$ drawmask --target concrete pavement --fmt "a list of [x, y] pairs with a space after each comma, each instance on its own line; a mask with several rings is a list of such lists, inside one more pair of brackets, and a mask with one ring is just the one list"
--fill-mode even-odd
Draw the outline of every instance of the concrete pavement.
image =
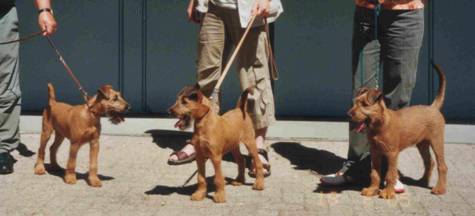
[[[225, 187], [227, 204], [214, 204], [210, 197], [201, 202], [191, 202], [189, 197], [196, 187], [195, 177], [184, 187], [183, 183], [195, 171], [196, 165], [192, 163], [180, 166], [167, 166], [166, 161], [172, 151], [181, 147], [185, 139], [189, 138], [190, 133], [157, 128], [145, 129], [142, 135], [129, 136], [109, 135], [101, 135], [101, 147], [99, 165], [99, 174], [104, 183], [102, 188], [90, 188], [86, 182], [88, 162], [88, 146], [84, 146], [80, 151], [78, 158], [78, 183], [74, 185], [67, 185], [63, 182], [61, 173], [51, 173], [41, 176], [33, 175], [33, 168], [37, 155], [30, 155], [38, 150], [39, 134], [23, 131], [22, 140], [26, 147], [21, 153], [17, 152], [12, 153], [18, 161], [15, 165], [15, 174], [0, 177], [0, 215], [205, 215], [399, 215], [475, 215], [475, 162], [472, 157], [475, 153], [475, 145], [463, 144], [446, 144], [446, 156], [449, 169], [448, 184], [448, 194], [441, 196], [430, 195], [430, 189], [408, 185], [406, 193], [397, 196], [396, 200], [387, 201], [375, 197], [371, 198], [362, 197], [359, 193], [360, 187], [326, 188], [318, 188], [319, 176], [335, 172], [344, 160], [347, 149], [347, 142], [305, 138], [293, 138], [283, 129], [281, 137], [271, 138], [268, 142], [272, 167], [272, 175], [265, 180], [266, 187], [264, 191], [253, 191], [251, 187], [253, 179], [247, 177], [246, 181], [247, 185], [236, 187], [229, 185]], [[422, 175], [423, 169], [422, 161], [416, 149], [412, 148], [401, 154], [399, 166], [401, 173], [409, 179], [417, 179]], [[237, 165], [228, 160], [223, 163], [225, 177], [232, 178], [237, 175]], [[65, 165], [69, 144], [66, 140], [59, 151], [58, 157], [61, 167]], [[212, 177], [214, 172], [209, 161], [207, 167], [210, 196], [213, 194]], [[435, 170], [431, 184], [435, 184], [437, 174]], [[47, 150], [47, 164], [49, 159]]]

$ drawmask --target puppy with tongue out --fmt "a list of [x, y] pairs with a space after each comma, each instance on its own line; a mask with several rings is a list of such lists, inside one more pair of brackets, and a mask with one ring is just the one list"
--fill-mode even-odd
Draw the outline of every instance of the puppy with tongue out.
[[[429, 186], [431, 174], [435, 164], [431, 155], [430, 148], [433, 152], [437, 163], [438, 176], [438, 180], [436, 184], [432, 189], [432, 193], [438, 195], [446, 193], [447, 170], [447, 166], [444, 159], [444, 138], [445, 120], [443, 115], [440, 110], [442, 108], [445, 96], [446, 83], [445, 76], [439, 66], [434, 65], [439, 77], [440, 84], [437, 96], [431, 105], [416, 105], [394, 110], [389, 109], [386, 105], [381, 90], [364, 88], [360, 89], [355, 97], [353, 107], [347, 112], [351, 120], [350, 128], [359, 133], [365, 131], [370, 145], [371, 165], [371, 184], [360, 192], [364, 196], [373, 196], [378, 195], [382, 198], [387, 199], [393, 199], [396, 195], [394, 188], [399, 177], [397, 166], [399, 153], [405, 149], [412, 146], [417, 146], [424, 162], [424, 173], [422, 178], [417, 182], [422, 186], [427, 187]], [[385, 177], [382, 172], [382, 161], [383, 155], [387, 160], [387, 171]], [[381, 182], [383, 178], [386, 183], [384, 189], [380, 190]]]
[[189, 99], [189, 97], [192, 91], [194, 91], [195, 87], [191, 86], [186, 86], [178, 93], [176, 102], [169, 108], [168, 112], [172, 115], [178, 118], [178, 120], [175, 124], [174, 127], [179, 129], [181, 130], [185, 130], [191, 126], [192, 122], [192, 115], [191, 110], [187, 109], [186, 105]]
[[380, 120], [377, 115], [374, 116], [370, 113], [380, 113], [373, 109], [381, 109], [381, 107], [376, 105], [382, 95], [380, 90], [376, 89], [360, 88], [355, 97], [353, 106], [351, 108], [347, 113], [350, 118], [350, 129], [358, 133], [361, 133], [365, 131], [365, 129], [371, 126], [375, 126], [381, 122], [377, 121]]

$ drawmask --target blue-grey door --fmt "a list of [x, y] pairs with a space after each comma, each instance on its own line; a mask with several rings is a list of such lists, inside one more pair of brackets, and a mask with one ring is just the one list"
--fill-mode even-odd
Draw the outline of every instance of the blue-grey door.
[[[56, 16], [60, 24], [59, 31], [53, 38], [75, 72], [91, 95], [101, 84], [108, 83], [121, 90], [133, 106], [133, 112], [140, 114], [165, 114], [168, 106], [174, 101], [176, 94], [184, 85], [193, 83], [195, 79], [195, 64], [198, 26], [186, 21], [185, 12], [187, 1], [153, 0], [116, 0], [112, 1], [89, 0], [85, 1], [63, 0], [54, 2]], [[278, 116], [291, 118], [306, 117], [343, 119], [351, 100], [351, 81], [350, 60], [353, 1], [321, 1], [306, 0], [302, 1], [283, 1], [285, 12], [276, 25], [275, 32], [275, 50], [281, 78], [275, 84], [276, 108]], [[475, 103], [473, 99], [475, 76], [473, 72], [474, 58], [474, 33], [467, 15], [475, 5], [474, 1], [460, 0], [463, 4], [455, 4], [445, 1], [429, 1], [430, 5], [426, 9], [426, 33], [421, 55], [416, 89], [413, 96], [413, 104], [429, 104], [432, 100], [437, 84], [429, 66], [431, 57], [447, 71], [448, 82], [447, 99], [444, 110], [447, 117], [452, 120], [475, 121]], [[23, 111], [40, 111], [46, 102], [46, 82], [53, 82], [59, 98], [72, 103], [80, 103], [81, 99], [75, 86], [64, 70], [45, 40], [39, 38], [21, 45], [21, 58], [23, 101]], [[20, 17], [22, 35], [36, 31], [36, 13], [31, 1], [17, 1]], [[224, 97], [224, 109], [233, 107], [238, 96], [239, 86], [235, 72], [230, 74], [223, 85]]]

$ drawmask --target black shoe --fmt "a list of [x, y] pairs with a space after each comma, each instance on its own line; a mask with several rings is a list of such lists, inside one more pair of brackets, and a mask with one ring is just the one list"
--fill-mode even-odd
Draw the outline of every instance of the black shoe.
[[17, 161], [8, 153], [0, 153], [0, 173], [1, 175], [10, 174], [14, 172], [14, 163]]

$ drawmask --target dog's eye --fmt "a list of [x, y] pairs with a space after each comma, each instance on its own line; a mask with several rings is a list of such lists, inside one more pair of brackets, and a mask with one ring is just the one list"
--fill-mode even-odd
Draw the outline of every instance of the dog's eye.
[[113, 100], [116, 101], [118, 100], [118, 96], [114, 96]]

